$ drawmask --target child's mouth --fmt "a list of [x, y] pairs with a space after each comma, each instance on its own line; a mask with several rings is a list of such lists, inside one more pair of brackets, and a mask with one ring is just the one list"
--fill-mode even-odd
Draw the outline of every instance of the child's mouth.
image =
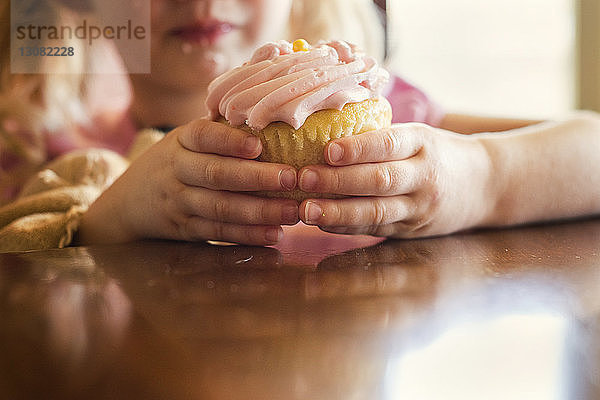
[[232, 24], [225, 22], [213, 20], [200, 22], [194, 24], [174, 29], [171, 32], [172, 35], [177, 37], [188, 43], [204, 45], [213, 45], [223, 36], [228, 33], [234, 28]]

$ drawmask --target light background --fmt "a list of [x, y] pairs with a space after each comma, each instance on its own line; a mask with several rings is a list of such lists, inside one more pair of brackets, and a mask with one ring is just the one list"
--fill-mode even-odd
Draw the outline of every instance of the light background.
[[391, 69], [421, 88], [448, 111], [473, 114], [535, 118], [546, 118], [567, 112], [579, 105], [578, 90], [578, 0], [388, 0], [388, 12], [391, 16], [390, 36], [392, 50]]

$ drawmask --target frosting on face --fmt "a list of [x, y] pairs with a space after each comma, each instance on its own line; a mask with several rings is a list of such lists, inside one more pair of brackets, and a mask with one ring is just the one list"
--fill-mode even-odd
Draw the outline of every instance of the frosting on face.
[[346, 104], [379, 97], [381, 90], [389, 80], [389, 74], [372, 58], [359, 51], [352, 45], [342, 41], [319, 42], [314, 48], [305, 43], [280, 41], [267, 43], [255, 51], [250, 61], [218, 77], [209, 84], [206, 102], [210, 118], [215, 120], [222, 116], [234, 127], [245, 123], [252, 129], [262, 129], [272, 122], [282, 121], [297, 129], [302, 126], [308, 116], [317, 111], [325, 109], [340, 109]]

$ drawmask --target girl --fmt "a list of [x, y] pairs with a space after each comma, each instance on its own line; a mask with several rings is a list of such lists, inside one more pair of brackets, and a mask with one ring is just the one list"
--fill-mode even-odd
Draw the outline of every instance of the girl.
[[[208, 82], [221, 73], [247, 60], [253, 49], [269, 39], [304, 37], [310, 41], [338, 36], [364, 45], [372, 55], [378, 52], [369, 45], [383, 42], [371, 1], [212, 0], [200, 1], [152, 0], [152, 74], [130, 76], [133, 98], [127, 114], [135, 128], [178, 126], [158, 142], [155, 133], [137, 135], [138, 141], [156, 142], [129, 164], [115, 158], [112, 152], [71, 153], [55, 161], [51, 172], [37, 173], [21, 192], [21, 198], [0, 210], [4, 228], [0, 234], [6, 250], [69, 245], [74, 237], [79, 244], [121, 242], [151, 237], [187, 240], [222, 240], [255, 245], [275, 244], [282, 236], [281, 226], [301, 221], [338, 233], [364, 233], [394, 237], [414, 237], [444, 234], [474, 227], [495, 226], [600, 213], [600, 171], [596, 160], [600, 145], [600, 121], [596, 114], [581, 114], [562, 122], [539, 124], [503, 133], [466, 136], [449, 132], [497, 131], [531, 124], [526, 121], [491, 120], [445, 115], [418, 90], [395, 77], [387, 93], [395, 109], [395, 122], [417, 121], [426, 123], [398, 124], [389, 129], [333, 141], [326, 147], [327, 166], [311, 166], [296, 172], [291, 166], [255, 162], [262, 149], [259, 141], [247, 133], [199, 118], [205, 114], [204, 99]], [[354, 196], [343, 200], [308, 200], [299, 205], [291, 200], [257, 198], [243, 191], [290, 190], [298, 186], [305, 191], [330, 192]], [[43, 76], [28, 96], [33, 109], [38, 110], [42, 123], [48, 115], [56, 76]], [[25, 132], [43, 132], [36, 137], [56, 138], [43, 123], [41, 129], [13, 122], [16, 112], [5, 112], [5, 136], [11, 144]], [[15, 87], [23, 89], [32, 77], [9, 76], [1, 91], [12, 100]], [[118, 118], [110, 119], [123, 144], [133, 142], [133, 131]], [[56, 195], [74, 187], [79, 189], [55, 215]], [[50, 241], [45, 233], [25, 241], [23, 232], [47, 232], [49, 221], [57, 232]], [[39, 152], [23, 178], [49, 158], [48, 152]], [[88, 172], [74, 178], [73, 171], [83, 160]], [[20, 140], [35, 150], [46, 140]], [[75, 120], [67, 131], [77, 138], [72, 128], [85, 123]], [[86, 82], [64, 82], [65, 87], [78, 87]], [[78, 103], [79, 96], [65, 96], [67, 101]], [[51, 176], [62, 169], [69, 178]], [[99, 7], [114, 7], [113, 2], [100, 2]], [[72, 140], [75, 148], [90, 145]], [[90, 137], [105, 138], [97, 130]]]

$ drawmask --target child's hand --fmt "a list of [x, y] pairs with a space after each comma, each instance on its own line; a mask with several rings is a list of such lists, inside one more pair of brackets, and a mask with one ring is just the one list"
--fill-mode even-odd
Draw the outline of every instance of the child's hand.
[[80, 243], [103, 242], [121, 242], [144, 238], [165, 238], [183, 240], [218, 240], [254, 245], [274, 244], [281, 238], [282, 232], [280, 225], [298, 223], [298, 203], [293, 200], [263, 198], [240, 193], [247, 191], [278, 191], [295, 189], [296, 183], [296, 171], [291, 166], [253, 161], [263, 151], [260, 142], [255, 136], [219, 123], [203, 120], [198, 120], [176, 129], [134, 161], [127, 171], [93, 204], [83, 218], [79, 233]]
[[494, 206], [490, 188], [490, 162], [484, 147], [477, 138], [459, 135], [421, 124], [396, 124], [390, 128], [332, 141], [325, 147], [325, 160], [330, 165], [316, 165], [303, 168], [299, 173], [299, 189], [309, 192], [332, 193], [353, 196], [348, 198], [336, 200], [322, 199], [305, 200], [300, 206], [300, 218], [308, 224], [317, 225], [323, 230], [336, 233], [365, 234], [402, 238], [409, 238], [445, 234], [476, 226], [482, 223]]

